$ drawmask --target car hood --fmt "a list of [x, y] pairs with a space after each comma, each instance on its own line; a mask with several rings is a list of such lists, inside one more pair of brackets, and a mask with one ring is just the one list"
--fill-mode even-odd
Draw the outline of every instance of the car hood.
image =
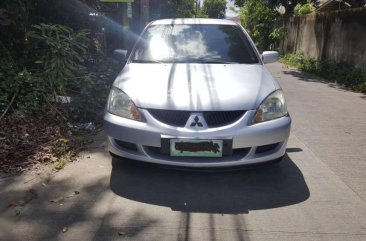
[[263, 65], [259, 64], [248, 65], [244, 64], [189, 64], [181, 63], [177, 64], [143, 63], [131, 63], [126, 65], [115, 81], [114, 86], [122, 90], [130, 97], [137, 107], [143, 108], [200, 111], [243, 110], [256, 109], [267, 95], [280, 87], [277, 82], [271, 75]]

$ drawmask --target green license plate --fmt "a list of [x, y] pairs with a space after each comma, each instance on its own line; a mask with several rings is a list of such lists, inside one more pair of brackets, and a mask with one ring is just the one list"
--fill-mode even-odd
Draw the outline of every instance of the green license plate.
[[170, 156], [191, 157], [222, 157], [223, 145], [223, 140], [212, 140], [192, 139], [170, 139]]

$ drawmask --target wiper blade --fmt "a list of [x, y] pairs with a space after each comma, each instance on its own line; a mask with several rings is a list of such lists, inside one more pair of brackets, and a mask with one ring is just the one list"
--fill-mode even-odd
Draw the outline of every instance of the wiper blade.
[[220, 61], [218, 60], [204, 60], [202, 61], [198, 61], [198, 63], [207, 63], [211, 64], [209, 63], [218, 64], [237, 64], [238, 62]]
[[231, 61], [226, 61], [218, 59], [204, 58], [197, 58], [199, 59], [195, 59], [191, 62], [201, 63], [216, 64], [236, 64], [239, 62]]
[[132, 60], [133, 63], [163, 63], [161, 61], [153, 60]]

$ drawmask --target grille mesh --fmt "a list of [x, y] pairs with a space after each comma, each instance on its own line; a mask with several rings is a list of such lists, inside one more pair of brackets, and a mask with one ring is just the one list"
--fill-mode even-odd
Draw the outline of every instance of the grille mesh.
[[[149, 113], [156, 119], [164, 123], [172, 126], [183, 127], [185, 126], [187, 121], [191, 114], [191, 112], [189, 111], [164, 110], [153, 109], [148, 109]], [[201, 112], [203, 115], [207, 124], [209, 128], [215, 127], [224, 126], [234, 122], [244, 115], [245, 111], [205, 111]]]
[[172, 126], [183, 127], [184, 127], [189, 117], [191, 112], [187, 111], [180, 111], [164, 110], [150, 109], [149, 112], [155, 119], [159, 120], [159, 121]]
[[245, 112], [246, 111], [209, 111], [207, 112], [203, 112], [204, 117], [209, 128], [210, 127], [215, 127], [224, 126], [234, 122], [240, 118]]

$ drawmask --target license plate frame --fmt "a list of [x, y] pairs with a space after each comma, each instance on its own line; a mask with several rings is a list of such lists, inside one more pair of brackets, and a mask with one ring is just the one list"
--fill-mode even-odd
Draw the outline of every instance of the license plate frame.
[[224, 140], [220, 139], [191, 139], [173, 138], [170, 139], [169, 148], [170, 156], [175, 157], [218, 157], [218, 158], [223, 156], [224, 144]]

